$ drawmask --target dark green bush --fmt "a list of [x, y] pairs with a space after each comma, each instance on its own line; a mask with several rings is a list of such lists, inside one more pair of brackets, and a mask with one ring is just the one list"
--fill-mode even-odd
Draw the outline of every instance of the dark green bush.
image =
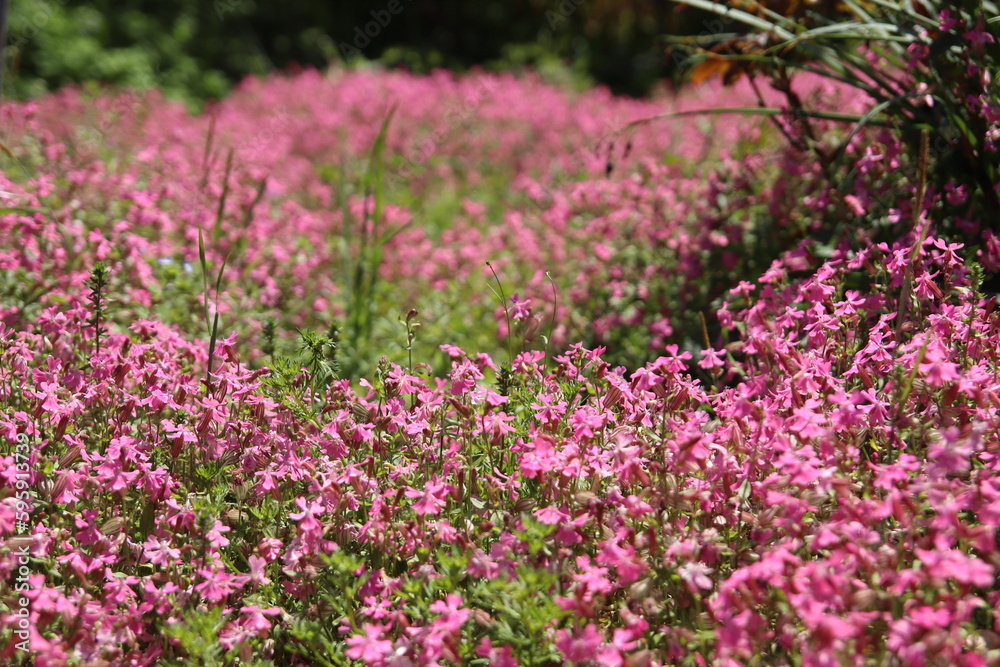
[[12, 4], [9, 26], [8, 95], [25, 97], [67, 84], [93, 80], [142, 88], [156, 86], [169, 95], [195, 101], [219, 97], [243, 77], [279, 68], [326, 65], [332, 61], [365, 58], [424, 72], [435, 67], [462, 69], [478, 65], [494, 68], [530, 66], [546, 71], [556, 62], [568, 62], [576, 78], [606, 83], [618, 92], [641, 94], [670, 73], [674, 63], [664, 57], [659, 41], [661, 34], [703, 32], [705, 14], [679, 13], [667, 3], [650, 0], [516, 0], [479, 3], [439, 0], [417, 3], [407, 0], [369, 0], [359, 3], [320, 3], [301, 0], [273, 3], [250, 0], [97, 0], [25, 0]]

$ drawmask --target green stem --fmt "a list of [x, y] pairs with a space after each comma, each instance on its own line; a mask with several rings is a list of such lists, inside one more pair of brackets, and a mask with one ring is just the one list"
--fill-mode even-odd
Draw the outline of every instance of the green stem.
[[507, 327], [507, 342], [509, 362], [512, 367], [513, 360], [512, 347], [511, 340], [513, 332], [511, 326], [507, 302], [500, 279], [491, 262], [487, 261], [486, 263], [497, 282], [500, 291], [499, 296], [501, 300], [501, 305], [504, 311]]

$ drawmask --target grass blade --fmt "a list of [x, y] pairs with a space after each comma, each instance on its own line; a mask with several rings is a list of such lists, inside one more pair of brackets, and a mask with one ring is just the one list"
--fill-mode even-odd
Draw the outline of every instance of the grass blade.
[[211, 376], [213, 368], [214, 354], [218, 338], [219, 315], [218, 300], [222, 277], [228, 261], [229, 257], [227, 254], [220, 268], [215, 283], [215, 299], [216, 305], [213, 322], [210, 331], [208, 362], [206, 378], [206, 384], [209, 395], [213, 393]]
[[218, 204], [213, 232], [213, 242], [217, 245], [221, 236], [221, 224], [229, 191], [229, 180], [231, 175], [234, 152], [232, 148], [228, 151], [222, 186], [222, 192]]
[[203, 277], [203, 291], [205, 307], [206, 328], [210, 328], [208, 306], [209, 301], [207, 264], [205, 246], [202, 231], [199, 227], [198, 236], [199, 259]]
[[[389, 126], [399, 105], [394, 105], [384, 119], [369, 154], [368, 165], [364, 180], [364, 200], [358, 252], [354, 260], [351, 288], [349, 322], [355, 346], [369, 335], [370, 330], [375, 289], [382, 257], [381, 248], [383, 240], [378, 237], [377, 228], [381, 220], [384, 206], [384, 154]], [[370, 209], [369, 198], [374, 200]]]
[[[771, 107], [716, 107], [704, 109], [689, 110], [658, 115], [630, 122], [615, 132], [616, 135], [639, 126], [662, 120], [701, 115], [722, 115], [726, 114], [772, 116], [779, 116], [789, 113], [786, 109]], [[801, 116], [823, 120], [857, 123], [874, 114], [870, 112], [864, 116], [834, 112], [816, 111], [802, 111]], [[865, 123], [872, 125], [885, 126], [889, 122], [885, 120], [869, 120]]]

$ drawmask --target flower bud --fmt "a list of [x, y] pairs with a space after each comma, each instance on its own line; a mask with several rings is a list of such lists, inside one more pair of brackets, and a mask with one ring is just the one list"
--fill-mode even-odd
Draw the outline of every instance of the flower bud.
[[102, 533], [108, 536], [113, 536], [121, 533], [124, 527], [125, 523], [124, 519], [119, 516], [110, 519], [103, 524], [100, 529]]

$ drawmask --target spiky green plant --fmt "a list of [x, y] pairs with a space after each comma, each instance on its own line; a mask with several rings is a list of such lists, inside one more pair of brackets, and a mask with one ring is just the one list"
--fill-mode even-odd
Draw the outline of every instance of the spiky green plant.
[[[968, 188], [969, 200], [962, 217], [981, 219], [995, 230], [1000, 226], [989, 212], [1000, 208], [1000, 196], [994, 187], [1000, 179], [1000, 129], [1000, 85], [993, 76], [1000, 61], [1000, 19], [996, 3], [986, 0], [941, 1], [843, 0], [833, 12], [829, 3], [782, 3], [771, 1], [684, 0], [684, 4], [719, 16], [720, 29], [707, 45], [703, 38], [669, 38], [675, 54], [684, 54], [693, 65], [696, 78], [718, 73], [728, 81], [743, 75], [763, 75], [788, 101], [787, 109], [768, 108], [732, 110], [796, 119], [805, 129], [796, 135], [786, 134], [798, 147], [814, 155], [843, 192], [849, 187], [855, 173], [843, 170], [847, 147], [856, 134], [872, 124], [891, 127], [910, 146], [910, 155], [918, 155], [922, 132], [928, 132], [932, 164], [929, 186], [936, 187], [951, 179]], [[859, 117], [808, 109], [790, 88], [794, 72], [811, 72], [855, 89], [874, 100], [869, 110]], [[833, 148], [815, 140], [810, 124], [813, 118], [851, 122], [851, 131]], [[732, 32], [721, 32], [722, 23], [732, 25]]]
[[105, 262], [98, 262], [93, 267], [87, 285], [91, 291], [89, 297], [92, 309], [92, 317], [91, 322], [94, 332], [94, 356], [97, 357], [100, 353], [101, 338], [105, 331], [104, 324], [106, 320], [105, 314], [107, 306], [107, 301], [105, 293], [110, 275], [110, 268]]

